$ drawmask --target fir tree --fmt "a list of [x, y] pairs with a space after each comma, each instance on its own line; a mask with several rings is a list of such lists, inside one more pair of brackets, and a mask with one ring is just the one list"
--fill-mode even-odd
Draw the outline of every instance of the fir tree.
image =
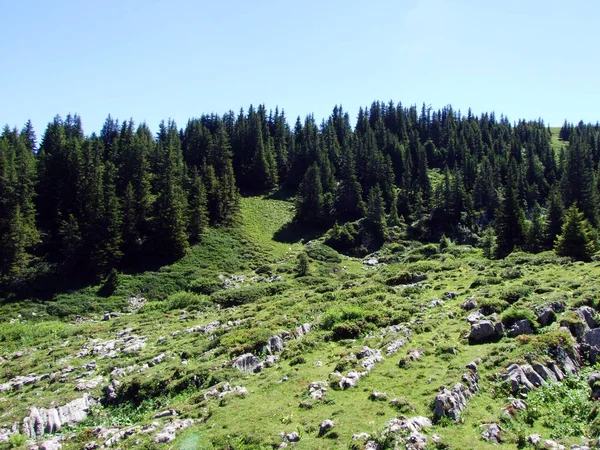
[[588, 261], [596, 250], [596, 244], [591, 236], [591, 228], [589, 223], [584, 217], [583, 213], [579, 209], [575, 203], [565, 212], [565, 218], [561, 233], [557, 238], [555, 242], [555, 250], [558, 255], [572, 257], [579, 260]]

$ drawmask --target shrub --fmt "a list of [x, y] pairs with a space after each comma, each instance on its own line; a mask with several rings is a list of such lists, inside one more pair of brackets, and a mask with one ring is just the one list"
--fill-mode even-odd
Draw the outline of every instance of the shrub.
[[517, 286], [516, 287], [512, 287], [506, 289], [500, 293], [500, 298], [506, 301], [511, 304], [514, 303], [520, 299], [528, 297], [532, 291], [531, 287], [527, 286]]
[[263, 297], [274, 295], [284, 292], [289, 286], [288, 284], [281, 282], [273, 283], [243, 287], [236, 289], [230, 289], [217, 292], [212, 294], [212, 300], [216, 303], [224, 307], [228, 307], [250, 303], [254, 302]]
[[412, 282], [413, 278], [413, 274], [406, 271], [400, 271], [400, 272], [386, 280], [385, 283], [390, 286], [394, 286], [404, 284], [408, 284]]
[[487, 314], [495, 313], [499, 313], [503, 311], [509, 307], [509, 303], [504, 300], [496, 298], [484, 298], [479, 301], [479, 307]]
[[362, 328], [357, 322], [349, 321], [344, 322], [335, 324], [332, 329], [332, 336], [334, 340], [349, 339], [354, 339], [360, 336], [362, 332]]
[[342, 260], [338, 252], [332, 248], [326, 245], [318, 243], [314, 243], [306, 246], [306, 252], [310, 258], [321, 261], [326, 262], [334, 263], [338, 263]]
[[23, 446], [27, 440], [26, 436], [19, 433], [16, 433], [9, 436], [8, 440], [9, 448], [19, 448]]
[[222, 289], [223, 289], [223, 283], [219, 280], [210, 279], [204, 278], [198, 278], [190, 282], [188, 288], [189, 290], [198, 294], [210, 295]]
[[186, 291], [181, 291], [176, 293], [169, 296], [166, 302], [166, 310], [185, 309], [189, 309], [191, 310], [198, 309], [209, 306], [210, 302], [205, 298], [199, 295], [192, 292]]
[[505, 326], [509, 327], [513, 325], [516, 321], [524, 319], [528, 320], [533, 328], [536, 324], [536, 319], [534, 315], [530, 310], [526, 309], [522, 309], [511, 307], [503, 312], [500, 317], [500, 319]]

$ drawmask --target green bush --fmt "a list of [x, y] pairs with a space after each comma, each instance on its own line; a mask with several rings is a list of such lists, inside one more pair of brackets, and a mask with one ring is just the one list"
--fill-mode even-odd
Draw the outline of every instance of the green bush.
[[311, 258], [315, 260], [326, 262], [334, 263], [338, 263], [342, 261], [342, 259], [338, 252], [332, 248], [326, 245], [317, 243], [315, 243], [306, 246], [306, 254]]
[[511, 304], [512, 304], [519, 300], [519, 299], [528, 297], [532, 292], [531, 287], [527, 286], [517, 286], [515, 287], [511, 287], [504, 290], [500, 293], [500, 298]]
[[265, 284], [248, 286], [220, 291], [212, 294], [211, 298], [216, 303], [224, 307], [228, 307], [256, 302], [258, 300], [263, 297], [280, 294], [290, 287], [287, 283], [279, 282]]
[[345, 322], [335, 324], [332, 329], [332, 336], [334, 340], [349, 339], [354, 339], [360, 336], [363, 330], [360, 324], [356, 322], [352, 321], [343, 321]]
[[503, 312], [500, 317], [500, 319], [505, 326], [509, 327], [513, 325], [516, 321], [524, 319], [528, 320], [533, 327], [537, 326], [536, 325], [536, 318], [530, 310], [526, 309], [511, 307]]
[[223, 289], [223, 282], [219, 280], [204, 278], [198, 278], [190, 282], [188, 288], [189, 290], [198, 294], [210, 295], [222, 289]]
[[26, 442], [27, 441], [27, 437], [26, 436], [19, 433], [11, 434], [8, 440], [9, 448], [19, 448], [23, 446]]
[[120, 282], [119, 275], [116, 269], [113, 268], [110, 272], [100, 289], [98, 291], [98, 295], [103, 297], [107, 297], [113, 294], [118, 287]]
[[484, 298], [478, 301], [479, 307], [484, 310], [484, 312], [494, 313], [499, 313], [503, 311], [509, 307], [509, 303], [504, 300], [496, 298]]
[[187, 291], [181, 291], [176, 293], [169, 296], [166, 301], [166, 310], [186, 309], [195, 310], [207, 307], [211, 304], [206, 298], [199, 295], [195, 293]]
[[385, 283], [389, 286], [393, 286], [412, 283], [413, 278], [413, 274], [409, 272], [405, 271], [400, 271], [400, 272], [386, 279]]

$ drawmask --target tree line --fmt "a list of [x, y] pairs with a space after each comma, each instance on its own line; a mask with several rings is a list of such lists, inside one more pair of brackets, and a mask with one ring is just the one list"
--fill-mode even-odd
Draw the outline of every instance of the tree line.
[[327, 241], [337, 249], [350, 251], [386, 237], [397, 226], [419, 240], [436, 240], [445, 235], [462, 242], [480, 242], [489, 256], [504, 257], [516, 247], [535, 252], [553, 248], [566, 227], [565, 217], [572, 221], [571, 233], [583, 235], [588, 254], [594, 251], [599, 223], [600, 172], [600, 125], [564, 124], [558, 136], [567, 144], [558, 150], [552, 144], [552, 133], [541, 120], [510, 123], [505, 116], [463, 114], [449, 106], [439, 110], [375, 101], [369, 108], [360, 108], [355, 127], [342, 107], [336, 106], [330, 116], [318, 124], [312, 114], [290, 126], [283, 110], [267, 111], [264, 105], [219, 115], [212, 114], [189, 120], [181, 130], [173, 121], [161, 122], [155, 136], [147, 125], [107, 118], [99, 134], [84, 135], [80, 116], [55, 117], [44, 132], [39, 144], [30, 121], [20, 130], [5, 127], [0, 138], [0, 284], [16, 287], [42, 272], [92, 279], [106, 275], [111, 269], [135, 266], [140, 260], [166, 260], [181, 257], [189, 245], [201, 240], [205, 227], [232, 224], [239, 208], [240, 193], [263, 193], [282, 187], [296, 197], [296, 221], [301, 225], [331, 228]]

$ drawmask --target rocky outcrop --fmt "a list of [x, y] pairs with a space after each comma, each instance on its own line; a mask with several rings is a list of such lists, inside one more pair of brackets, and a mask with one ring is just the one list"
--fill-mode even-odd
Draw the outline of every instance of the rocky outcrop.
[[470, 311], [476, 309], [478, 304], [474, 297], [471, 297], [461, 304], [461, 308], [466, 311]]
[[471, 325], [471, 330], [469, 336], [469, 343], [474, 344], [490, 342], [496, 341], [502, 337], [504, 333], [504, 327], [501, 322], [495, 323], [489, 320], [482, 320]]
[[450, 390], [444, 387], [436, 397], [434, 403], [434, 409], [433, 413], [434, 421], [438, 421], [443, 417], [447, 417], [456, 422], [460, 419], [460, 415], [466, 406], [467, 400], [477, 393], [479, 389], [479, 376], [476, 361], [470, 363], [465, 367], [469, 370], [461, 377], [464, 384], [458, 383]]
[[401, 348], [406, 344], [406, 340], [402, 339], [398, 339], [389, 343], [386, 349], [386, 356], [390, 356], [394, 354]]
[[245, 372], [252, 372], [256, 367], [260, 365], [261, 361], [258, 357], [250, 353], [248, 353], [240, 356], [233, 361], [232, 367], [240, 371]]
[[176, 433], [189, 427], [197, 423], [202, 423], [204, 419], [195, 420], [191, 419], [187, 419], [181, 420], [176, 419], [163, 427], [162, 431], [157, 434], [154, 438], [154, 443], [167, 443], [173, 441], [176, 437]]
[[506, 372], [501, 374], [501, 377], [509, 382], [511, 390], [514, 396], [520, 393], [526, 393], [550, 382], [560, 382], [566, 377], [565, 373], [574, 374], [578, 372], [579, 365], [575, 358], [568, 354], [566, 350], [562, 349], [558, 349], [553, 353], [557, 361], [549, 361], [544, 364], [538, 363], [519, 365], [514, 363], [507, 366]]
[[204, 399], [208, 400], [211, 399], [221, 399], [229, 395], [245, 396], [248, 392], [246, 388], [241, 386], [232, 387], [229, 382], [225, 382], [214, 387], [203, 395]]
[[0, 385], [0, 393], [8, 392], [12, 390], [16, 390], [20, 389], [24, 386], [31, 385], [39, 382], [50, 377], [50, 374], [37, 375], [33, 373], [25, 376], [17, 376], [13, 378], [7, 382]]
[[85, 394], [80, 398], [72, 401], [63, 406], [52, 408], [31, 408], [29, 416], [23, 419], [22, 428], [25, 435], [33, 439], [37, 439], [46, 434], [58, 433], [64, 425], [73, 425], [81, 422], [85, 420], [91, 406], [95, 405], [95, 400], [89, 394]]
[[265, 347], [267, 354], [272, 355], [276, 353], [278, 353], [284, 350], [284, 343], [281, 337], [277, 335], [273, 335], [275, 336], [270, 337]]

